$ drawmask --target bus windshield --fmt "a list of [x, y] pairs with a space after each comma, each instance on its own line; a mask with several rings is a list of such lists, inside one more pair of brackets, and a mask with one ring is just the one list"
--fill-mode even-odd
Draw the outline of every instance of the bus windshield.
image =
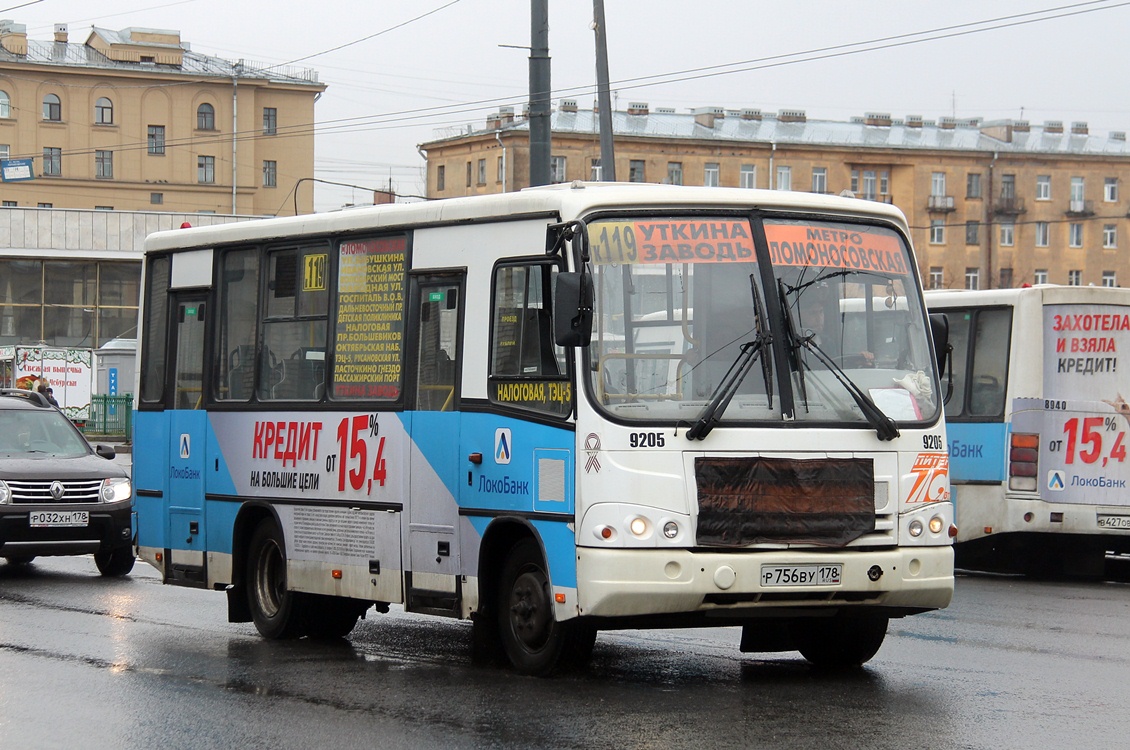
[[[588, 223], [595, 290], [593, 340], [589, 348], [588, 387], [601, 407], [619, 419], [695, 423], [707, 408], [716, 422], [768, 421], [790, 419], [828, 423], [923, 422], [935, 419], [940, 401], [933, 369], [926, 323], [909, 249], [898, 232], [881, 226], [807, 219], [765, 219], [753, 224], [747, 216], [670, 216], [597, 219]], [[754, 241], [763, 230], [765, 243]]]

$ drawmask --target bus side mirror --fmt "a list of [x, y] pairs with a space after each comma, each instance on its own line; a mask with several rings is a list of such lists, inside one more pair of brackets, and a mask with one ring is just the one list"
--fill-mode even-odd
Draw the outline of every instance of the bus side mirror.
[[560, 346], [588, 346], [591, 340], [593, 287], [591, 275], [581, 272], [563, 272], [556, 275], [554, 290], [554, 331], [555, 343]]
[[942, 372], [946, 370], [947, 355], [949, 348], [949, 341], [948, 343], [949, 332], [948, 317], [942, 313], [933, 313], [929, 315], [929, 321], [936, 359]]

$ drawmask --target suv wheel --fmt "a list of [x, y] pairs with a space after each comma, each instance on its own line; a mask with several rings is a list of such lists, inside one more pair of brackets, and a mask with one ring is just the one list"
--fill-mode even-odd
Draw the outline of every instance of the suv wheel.
[[125, 546], [94, 554], [95, 562], [101, 575], [108, 577], [121, 577], [127, 575], [134, 566], [135, 558], [132, 547]]

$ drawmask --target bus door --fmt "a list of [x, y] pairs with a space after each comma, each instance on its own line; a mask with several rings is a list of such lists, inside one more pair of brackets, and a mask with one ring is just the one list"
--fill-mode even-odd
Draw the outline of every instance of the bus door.
[[458, 528], [458, 475], [464, 467], [458, 456], [461, 422], [458, 410], [462, 335], [464, 273], [431, 274], [411, 278], [409, 331], [412, 384], [407, 423], [413, 445], [410, 458], [407, 546], [406, 609], [445, 614], [458, 613], [460, 592], [457, 583], [460, 572]]
[[198, 292], [174, 294], [172, 309], [174, 313], [168, 350], [170, 357], [168, 371], [171, 382], [166, 391], [165, 409], [169, 419], [167, 523], [166, 538], [171, 557], [166, 567], [166, 580], [204, 583], [204, 484], [208, 420], [203, 405], [203, 364], [207, 305], [205, 296]]

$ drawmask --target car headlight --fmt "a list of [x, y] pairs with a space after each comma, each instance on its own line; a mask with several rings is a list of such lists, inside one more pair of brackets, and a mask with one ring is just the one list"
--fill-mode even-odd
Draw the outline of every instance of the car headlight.
[[106, 503], [122, 502], [128, 500], [132, 494], [132, 486], [129, 478], [108, 478], [104, 480], [101, 490], [102, 501]]
[[8, 504], [11, 500], [11, 491], [7, 484], [2, 480], [0, 480], [0, 504]]

